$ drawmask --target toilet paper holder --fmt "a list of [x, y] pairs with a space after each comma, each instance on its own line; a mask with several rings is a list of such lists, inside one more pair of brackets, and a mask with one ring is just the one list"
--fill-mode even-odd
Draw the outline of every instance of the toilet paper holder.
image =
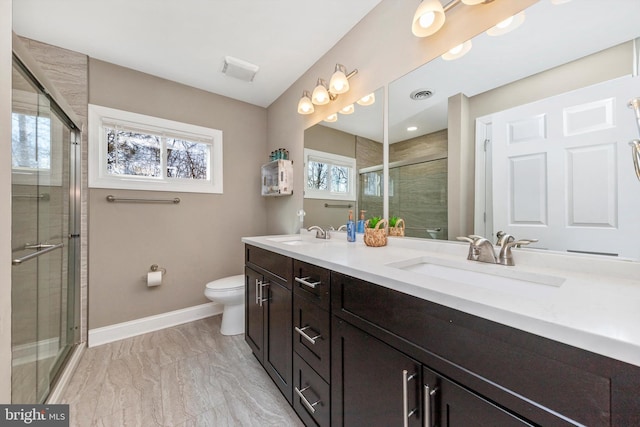
[[149, 271], [152, 272], [161, 271], [163, 276], [166, 274], [166, 269], [164, 268], [159, 267], [157, 264], [152, 264]]

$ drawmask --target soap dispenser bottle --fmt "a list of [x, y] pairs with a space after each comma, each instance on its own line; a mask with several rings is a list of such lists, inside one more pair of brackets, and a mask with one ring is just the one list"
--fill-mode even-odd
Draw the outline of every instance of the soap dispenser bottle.
[[349, 216], [346, 226], [347, 224], [347, 238], [348, 242], [355, 242], [356, 240], [356, 234], [355, 223], [353, 217], [353, 211], [349, 209]]
[[367, 210], [361, 210], [360, 213], [360, 218], [357, 223], [357, 227], [356, 232], [362, 234], [364, 233], [365, 224], [365, 220], [364, 215], [366, 211]]

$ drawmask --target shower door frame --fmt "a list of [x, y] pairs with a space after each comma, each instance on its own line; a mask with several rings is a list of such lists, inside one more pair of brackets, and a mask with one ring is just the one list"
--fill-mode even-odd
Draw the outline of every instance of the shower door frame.
[[82, 135], [77, 117], [44, 75], [35, 62], [21, 47], [16, 45], [14, 34], [13, 66], [18, 66], [40, 93], [44, 95], [49, 101], [51, 113], [56, 114], [59, 118], [69, 129], [69, 139], [61, 142], [69, 146], [69, 191], [68, 212], [69, 216], [68, 235], [65, 244], [67, 252], [67, 292], [73, 297], [67, 301], [66, 313], [67, 321], [66, 325], [68, 338], [63, 349], [52, 366], [53, 375], [49, 377], [49, 385], [48, 392], [42, 397], [42, 401], [33, 403], [44, 403], [54, 388], [57, 381], [64, 372], [65, 365], [77, 345], [81, 343], [80, 326], [82, 312], [80, 287], [81, 259], [80, 231], [81, 213], [81, 145]]

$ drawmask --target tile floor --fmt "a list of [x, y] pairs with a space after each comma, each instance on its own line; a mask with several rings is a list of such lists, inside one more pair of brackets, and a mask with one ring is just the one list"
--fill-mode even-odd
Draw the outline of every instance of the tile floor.
[[70, 403], [71, 426], [83, 427], [94, 426], [140, 427], [153, 426], [183, 427], [270, 426], [304, 426], [275, 385], [252, 354], [242, 335], [224, 336], [219, 333], [220, 315], [206, 319], [87, 349], [63, 396], [63, 403]]

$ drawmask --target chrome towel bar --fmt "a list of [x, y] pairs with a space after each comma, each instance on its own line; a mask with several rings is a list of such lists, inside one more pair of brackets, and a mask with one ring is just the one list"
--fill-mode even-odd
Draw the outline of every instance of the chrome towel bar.
[[166, 199], [151, 199], [129, 198], [117, 198], [112, 195], [108, 195], [105, 199], [109, 202], [117, 202], [140, 203], [169, 203], [176, 204], [180, 203], [180, 198]]

